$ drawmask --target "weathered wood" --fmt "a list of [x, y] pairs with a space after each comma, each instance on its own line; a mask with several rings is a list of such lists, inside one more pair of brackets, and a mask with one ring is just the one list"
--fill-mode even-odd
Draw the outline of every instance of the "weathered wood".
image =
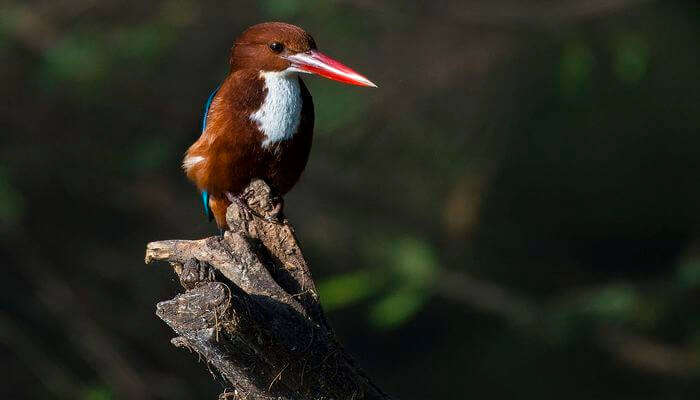
[[265, 183], [259, 180], [251, 183], [244, 195], [250, 210], [235, 203], [228, 208], [227, 219], [231, 229], [222, 237], [212, 237], [200, 240], [171, 240], [148, 243], [145, 262], [166, 261], [172, 265], [186, 291], [171, 300], [158, 303], [156, 314], [179, 335], [171, 341], [176, 347], [185, 347], [195, 352], [232, 387], [220, 397], [242, 399], [389, 399], [355, 364], [336, 339], [324, 316], [313, 279], [291, 225], [281, 217], [281, 199], [273, 196]]

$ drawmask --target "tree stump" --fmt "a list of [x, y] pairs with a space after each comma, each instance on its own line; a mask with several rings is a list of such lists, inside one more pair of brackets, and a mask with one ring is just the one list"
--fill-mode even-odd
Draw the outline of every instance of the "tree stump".
[[200, 240], [172, 240], [153, 242], [147, 245], [145, 262], [166, 261], [172, 265], [186, 291], [172, 299], [156, 304], [156, 315], [168, 324], [178, 336], [170, 341], [177, 347], [184, 347], [194, 352], [230, 386], [219, 398], [237, 399], [390, 399], [361, 370], [338, 342], [323, 313], [313, 279], [291, 225], [281, 218], [282, 199], [272, 195], [269, 187], [260, 179], [249, 184], [243, 196], [246, 205], [233, 203], [226, 212], [230, 229], [221, 237], [212, 237]]

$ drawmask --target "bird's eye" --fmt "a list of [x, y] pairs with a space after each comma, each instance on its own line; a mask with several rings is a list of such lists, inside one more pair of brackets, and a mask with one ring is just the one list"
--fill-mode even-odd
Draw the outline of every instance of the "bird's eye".
[[274, 42], [270, 44], [269, 47], [273, 52], [280, 53], [284, 49], [284, 45], [282, 43], [276, 42]]

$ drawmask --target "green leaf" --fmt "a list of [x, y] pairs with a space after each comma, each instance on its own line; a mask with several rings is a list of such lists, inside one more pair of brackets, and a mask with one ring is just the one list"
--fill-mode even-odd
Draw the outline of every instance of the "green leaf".
[[408, 288], [404, 288], [389, 294], [382, 299], [373, 306], [370, 313], [370, 320], [373, 325], [377, 327], [386, 329], [395, 327], [403, 323], [420, 311], [427, 300], [425, 293], [419, 290], [415, 290]]
[[324, 280], [318, 286], [319, 293], [324, 309], [330, 311], [356, 303], [365, 299], [375, 294], [385, 281], [382, 278], [377, 276], [377, 272], [366, 270], [360, 270], [351, 272]]
[[586, 44], [578, 42], [574, 42], [566, 45], [563, 50], [560, 62], [560, 85], [562, 93], [568, 96], [577, 96], [590, 84], [593, 67], [595, 61], [592, 50]]
[[396, 240], [391, 248], [393, 261], [392, 266], [398, 276], [397, 278], [404, 284], [416, 288], [425, 288], [431, 285], [436, 275], [439, 264], [437, 256], [432, 246], [425, 241], [410, 237]]
[[96, 386], [87, 389], [84, 394], [83, 399], [86, 400], [109, 400], [113, 399], [113, 395], [111, 389], [106, 386]]
[[616, 75], [620, 80], [626, 83], [631, 84], [637, 83], [645, 77], [648, 69], [650, 56], [649, 46], [641, 36], [631, 33], [626, 33], [615, 38], [614, 43], [614, 61], [613, 68]]
[[633, 287], [624, 285], [615, 285], [606, 287], [584, 298], [582, 304], [583, 308], [583, 312], [599, 319], [618, 321], [626, 321], [633, 318], [639, 302], [638, 295]]

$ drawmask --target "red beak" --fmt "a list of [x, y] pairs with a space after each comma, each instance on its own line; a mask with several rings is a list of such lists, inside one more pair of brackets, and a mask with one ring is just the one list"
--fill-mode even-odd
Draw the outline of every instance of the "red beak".
[[341, 82], [360, 86], [373, 87], [378, 87], [366, 78], [338, 61], [331, 58], [322, 53], [315, 50], [311, 50], [303, 53], [299, 53], [286, 57], [292, 64], [292, 68], [300, 72], [315, 74], [334, 80]]

